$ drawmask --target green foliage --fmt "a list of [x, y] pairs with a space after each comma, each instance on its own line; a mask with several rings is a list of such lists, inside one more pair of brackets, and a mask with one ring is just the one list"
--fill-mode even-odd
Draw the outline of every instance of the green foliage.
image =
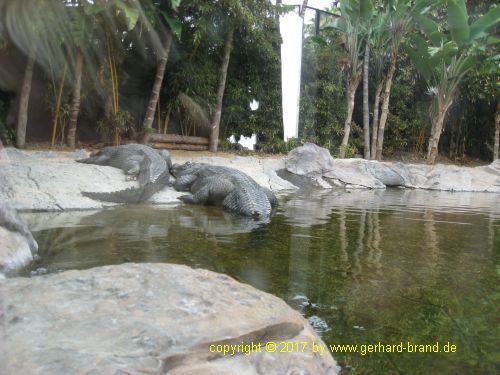
[[[338, 157], [340, 156], [338, 155], [343, 155], [343, 157], [348, 158], [352, 158], [356, 156], [358, 151], [356, 147], [351, 144], [348, 145], [339, 147], [339, 152], [335, 155]], [[343, 151], [343, 152], [340, 151], [344, 150]]]
[[[228, 21], [228, 11], [241, 19], [236, 25], [234, 40], [227, 76], [220, 129], [220, 138], [224, 139], [233, 134], [250, 136], [253, 132], [257, 134], [259, 141], [265, 141], [280, 135], [282, 130], [281, 113], [281, 70], [279, 50], [280, 38], [275, 10], [268, 1], [261, 0], [250, 2], [209, 3], [200, 1], [183, 2], [179, 8], [179, 13], [183, 28], [181, 37], [171, 58], [177, 62], [168, 67], [165, 80], [170, 83], [164, 86], [161, 97], [161, 102], [172, 107], [174, 113], [179, 113], [179, 105], [176, 101], [181, 92], [196, 100], [198, 106], [212, 117], [214, 109], [226, 26]], [[178, 119], [180, 129], [185, 128], [189, 119], [179, 114]], [[252, 100], [259, 101], [258, 110], [251, 111], [249, 105]], [[197, 129], [197, 134], [201, 133], [207, 129]]]
[[421, 136], [429, 131], [430, 121], [428, 109], [432, 99], [427, 93], [427, 88], [424, 83], [416, 79], [417, 74], [414, 67], [408, 57], [403, 55], [399, 67], [399, 73], [396, 77], [393, 83], [388, 121], [387, 133], [384, 144], [384, 154], [389, 155], [399, 152], [421, 152], [423, 147]]
[[108, 140], [112, 140], [115, 134], [116, 129], [122, 137], [124, 135], [129, 131], [134, 130], [134, 123], [133, 118], [129, 112], [124, 110], [120, 110], [116, 113], [110, 113], [103, 119], [98, 122], [97, 127], [98, 132], [104, 136]]
[[260, 152], [276, 154], [285, 154], [297, 147], [302, 145], [306, 142], [304, 139], [290, 138], [287, 142], [279, 138], [275, 138], [267, 142], [263, 142], [258, 144], [258, 149]]
[[8, 96], [0, 91], [0, 138], [1, 142], [5, 145], [15, 145], [15, 129], [7, 127], [6, 120], [8, 109]]
[[[107, 110], [103, 104], [110, 91], [110, 59], [117, 67], [117, 87], [120, 91], [120, 104], [138, 119], [143, 116], [156, 68], [157, 48], [168, 31], [175, 35], [160, 96], [161, 112], [170, 114], [169, 131], [186, 131], [195, 127], [194, 134], [206, 136], [209, 128], [206, 124], [213, 115], [224, 41], [229, 27], [235, 27], [234, 44], [230, 61], [223, 105], [220, 133], [222, 150], [226, 147], [224, 139], [233, 134], [248, 136], [256, 132], [262, 150], [269, 152], [286, 152], [297, 142], [311, 141], [337, 154], [342, 135], [346, 109], [345, 82], [360, 70], [361, 52], [368, 37], [372, 55], [370, 97], [373, 102], [376, 81], [383, 78], [392, 55], [400, 42], [410, 13], [419, 29], [407, 47], [407, 54], [413, 57], [414, 65], [403, 55], [399, 54], [390, 106], [385, 146], [387, 153], [421, 148], [421, 135], [430, 129], [428, 110], [432, 92], [448, 97], [456, 94], [458, 104], [451, 108], [449, 125], [445, 127], [443, 150], [453, 149], [455, 137], [464, 136], [463, 148], [483, 157], [491, 142], [494, 106], [498, 98], [498, 45], [499, 37], [487, 33], [498, 24], [500, 8], [486, 1], [466, 2], [462, 0], [397, 0], [383, 1], [361, 0], [340, 2], [343, 19], [329, 23], [322, 15], [322, 31], [320, 37], [312, 36], [312, 30], [306, 30], [303, 53], [299, 133], [300, 141], [282, 142], [281, 66], [278, 15], [292, 8], [285, 6], [273, 7], [268, 0], [227, 0], [211, 2], [203, 0], [137, 1], [111, 0], [102, 2], [76, 1], [77, 6], [68, 6], [69, 2], [35, 2], [5, 1], [0, 6], [0, 43], [7, 41], [24, 53], [33, 52], [38, 66], [43, 68], [55, 88], [67, 59], [69, 63], [67, 85], [71, 83], [76, 48], [81, 48], [85, 57], [82, 94], [82, 112], [93, 128]], [[355, 156], [363, 146], [360, 128], [361, 118], [358, 95], [353, 117], [350, 156]], [[122, 133], [132, 126], [126, 116], [118, 115], [99, 121], [99, 130], [110, 136], [116, 125]], [[191, 100], [189, 106], [204, 118], [201, 122], [188, 114], [182, 92]], [[4, 139], [13, 136], [0, 120]], [[257, 110], [251, 111], [248, 104], [254, 100], [260, 102]], [[71, 98], [66, 89], [61, 103], [67, 103]]]
[[333, 152], [334, 146], [339, 144], [341, 139], [346, 110], [344, 78], [343, 73], [339, 68], [338, 62], [345, 55], [336, 42], [334, 33], [325, 33], [323, 39], [324, 43], [317, 43], [314, 37], [309, 37], [304, 40], [301, 91], [300, 112], [299, 121], [300, 137], [329, 149]]

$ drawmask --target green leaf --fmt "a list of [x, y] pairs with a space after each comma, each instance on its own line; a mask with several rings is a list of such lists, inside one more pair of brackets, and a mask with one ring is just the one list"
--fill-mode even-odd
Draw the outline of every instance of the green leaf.
[[498, 25], [500, 21], [500, 7], [494, 7], [488, 11], [488, 12], [473, 23], [470, 28], [470, 39], [473, 40], [482, 36], [485, 31], [493, 26]]
[[456, 43], [453, 41], [449, 41], [442, 46], [438, 48], [434, 47], [429, 47], [428, 52], [429, 50], [429, 55], [435, 60], [445, 60], [451, 57], [456, 55], [458, 51], [458, 47]]
[[366, 22], [370, 20], [373, 15], [374, 11], [374, 7], [372, 1], [370, 0], [360, 0], [360, 6], [359, 10], [360, 10], [359, 14], [361, 19]]
[[453, 40], [460, 46], [469, 41], [470, 33], [470, 29], [468, 23], [468, 15], [465, 4], [465, 0], [448, 0], [448, 22]]
[[314, 36], [309, 38], [314, 43], [322, 47], [326, 47], [328, 44], [324, 38], [320, 36]]
[[459, 74], [463, 74], [465, 73], [477, 64], [479, 60], [479, 57], [476, 55], [472, 55], [474, 56], [467, 56], [460, 65], [459, 72]]
[[172, 9], [177, 10], [178, 6], [179, 7], [182, 0], [171, 0], [171, 3]]
[[429, 38], [434, 45], [441, 45], [443, 35], [439, 30], [438, 24], [432, 20], [424, 16], [418, 14], [413, 17], [416, 22], [422, 30]]
[[427, 83], [428, 85], [432, 85], [432, 67], [430, 64], [430, 57], [428, 53], [428, 45], [426, 41], [418, 34], [412, 35], [412, 40], [415, 44], [416, 49], [413, 46], [406, 44], [403, 47], [405, 51], [409, 56], [415, 65], [415, 66]]
[[118, 1], [117, 5], [122, 12], [123, 10], [126, 19], [127, 25], [127, 30], [132, 30], [135, 26], [138, 20], [139, 16], [139, 10], [138, 8], [129, 6], [124, 3]]
[[500, 43], [500, 38], [494, 36], [490, 36], [486, 41], [486, 44], [489, 45], [495, 45]]
[[182, 24], [178, 19], [168, 16], [165, 12], [161, 11], [160, 12], [161, 14], [168, 25], [170, 29], [177, 38], [180, 39], [182, 30]]

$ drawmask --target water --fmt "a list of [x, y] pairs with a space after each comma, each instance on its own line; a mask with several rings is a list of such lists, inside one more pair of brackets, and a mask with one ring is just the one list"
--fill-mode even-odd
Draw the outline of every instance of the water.
[[358, 344], [358, 349], [367, 344], [439, 344], [442, 351], [445, 344], [456, 345], [457, 353], [333, 353], [344, 374], [407, 373], [460, 374], [499, 373], [500, 353], [499, 309], [500, 295], [500, 198], [493, 194], [449, 193], [402, 190], [351, 192], [312, 191], [281, 196], [279, 209], [269, 223], [256, 223], [252, 220], [237, 218], [214, 207], [182, 206], [171, 207], [135, 206], [91, 212], [49, 213], [23, 214], [41, 247], [41, 258], [26, 274], [36, 274], [127, 262], [172, 262], [222, 272], [282, 298], [305, 315], [327, 344]]

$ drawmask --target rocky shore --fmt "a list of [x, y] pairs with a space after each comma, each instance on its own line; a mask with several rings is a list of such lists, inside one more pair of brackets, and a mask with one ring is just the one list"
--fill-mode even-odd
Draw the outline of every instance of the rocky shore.
[[[305, 185], [314, 185], [322, 188], [343, 187], [350, 189], [384, 189], [389, 186], [433, 190], [483, 192], [500, 193], [500, 160], [487, 166], [473, 168], [439, 164], [432, 166], [421, 164], [409, 164], [369, 161], [361, 159], [333, 159], [327, 151], [310, 143], [289, 152], [288, 156], [264, 157], [244, 157], [225, 154], [214, 156], [185, 152], [172, 152], [173, 163], [183, 163], [187, 161], [202, 162], [236, 168], [250, 175], [260, 184], [274, 191], [293, 189]], [[74, 152], [22, 151], [11, 148], [0, 150], [0, 178], [5, 182], [0, 185], [0, 201], [7, 201], [19, 210], [53, 211], [91, 209], [100, 209], [114, 204], [106, 202], [101, 202], [82, 196], [81, 191], [115, 191], [135, 186], [136, 182], [126, 180], [123, 172], [115, 168], [76, 163], [74, 159], [85, 158], [89, 154], [83, 150]], [[152, 204], [176, 204], [180, 203], [177, 199], [181, 194], [170, 187], [166, 187], [149, 199]]]
[[[171, 264], [126, 264], [26, 278], [5, 278], [34, 259], [33, 242], [19, 224], [14, 228], [0, 224], [0, 373], [7, 374], [126, 373], [217, 374], [282, 374], [286, 373], [337, 374], [338, 368], [327, 348], [322, 354], [310, 350], [313, 344], [325, 345], [305, 320], [281, 300], [220, 274]], [[292, 151], [285, 157], [245, 157], [223, 154], [213, 155], [179, 152], [172, 152], [173, 163], [201, 162], [237, 168], [251, 176], [260, 184], [276, 192], [306, 187], [336, 189], [335, 194], [324, 190], [311, 201], [311, 219], [305, 211], [291, 215], [315, 221], [325, 205], [321, 197], [338, 195], [337, 205], [350, 204], [345, 195], [383, 205], [383, 196], [375, 192], [388, 187], [465, 192], [500, 193], [500, 161], [481, 167], [472, 168], [444, 165], [435, 166], [367, 161], [360, 159], [333, 159], [327, 151], [312, 144], [307, 144]], [[82, 191], [115, 191], [134, 186], [136, 181], [127, 181], [122, 171], [115, 168], [76, 163], [75, 160], [89, 156], [83, 149], [75, 152], [23, 151], [10, 148], [0, 150], [0, 200], [19, 210], [51, 212], [77, 210], [98, 210], [115, 204], [94, 200], [80, 195]], [[148, 201], [157, 205], [180, 204], [177, 198], [183, 194], [166, 185]], [[307, 350], [284, 353], [267, 351], [264, 343], [269, 342], [308, 342]], [[219, 353], [217, 348], [235, 348], [233, 355]], [[352, 189], [366, 190], [357, 194], [340, 193]], [[244, 352], [253, 345], [259, 346], [250, 355]]]

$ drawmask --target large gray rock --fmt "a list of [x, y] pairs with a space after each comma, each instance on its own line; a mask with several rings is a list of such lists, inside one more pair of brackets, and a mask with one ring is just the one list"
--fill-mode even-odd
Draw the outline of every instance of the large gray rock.
[[289, 152], [285, 159], [285, 166], [286, 170], [297, 175], [300, 175], [318, 179], [330, 171], [334, 168], [334, 160], [327, 149], [318, 146], [312, 143], [305, 143], [304, 145], [296, 148]]
[[[0, 363], [0, 374], [126, 374], [149, 373], [202, 374], [337, 374], [337, 366], [327, 349], [322, 355], [311, 351], [312, 343], [325, 345], [300, 314], [275, 297], [234, 280], [227, 276], [204, 270], [169, 264], [127, 264], [27, 278], [4, 279], [0, 284], [0, 295], [2, 299], [0, 349], [4, 359]], [[269, 341], [279, 341], [308, 342], [307, 348], [292, 353], [266, 352], [265, 344]], [[213, 352], [219, 345], [253, 344], [263, 343], [259, 353], [230, 355]]]
[[362, 159], [336, 159], [334, 162], [334, 166], [332, 170], [325, 174], [324, 177], [337, 183], [347, 187], [356, 189], [360, 188], [383, 189], [387, 186], [382, 182], [370, 173], [367, 169], [368, 163]]
[[[500, 161], [493, 162], [489, 165], [474, 168], [451, 165], [442, 165], [410, 164], [370, 161], [362, 159], [333, 159], [326, 149], [308, 143], [291, 151], [285, 160], [286, 172], [309, 178], [309, 185], [314, 185], [322, 187], [341, 186], [348, 188], [359, 188], [382, 189], [388, 186], [398, 186], [431, 190], [454, 191], [485, 192], [500, 193]], [[293, 183], [296, 179], [282, 172], [281, 176], [289, 180]], [[300, 179], [301, 185], [304, 185], [304, 181]]]
[[388, 186], [404, 186], [407, 180], [408, 176], [405, 166], [401, 163], [391, 164], [393, 163], [380, 163], [376, 161], [365, 162], [367, 172], [376, 179], [380, 181], [383, 185]]

